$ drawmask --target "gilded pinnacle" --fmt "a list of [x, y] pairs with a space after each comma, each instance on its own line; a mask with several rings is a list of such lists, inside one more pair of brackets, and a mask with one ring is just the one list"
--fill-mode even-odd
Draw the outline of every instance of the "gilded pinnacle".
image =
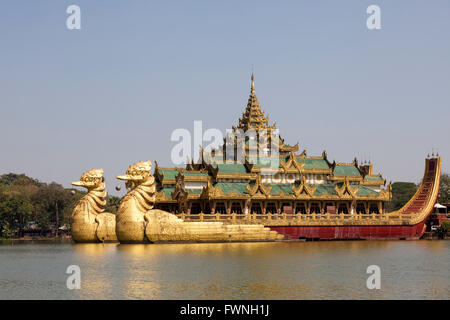
[[254, 75], [252, 72], [251, 79], [251, 93], [253, 94], [255, 93], [254, 82]]

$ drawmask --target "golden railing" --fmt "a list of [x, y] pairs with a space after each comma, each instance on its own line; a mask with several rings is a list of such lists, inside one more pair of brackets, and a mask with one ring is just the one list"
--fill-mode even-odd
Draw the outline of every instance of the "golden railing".
[[355, 224], [407, 224], [413, 215], [405, 215], [399, 214], [395, 215], [385, 214], [334, 214], [326, 213], [320, 214], [316, 213], [306, 214], [289, 214], [285, 213], [275, 214], [258, 214], [254, 213], [248, 214], [239, 214], [235, 213], [227, 214], [218, 213], [210, 214], [201, 213], [197, 214], [191, 214], [181, 213], [176, 216], [187, 222], [211, 222], [216, 221], [231, 224], [238, 224], [291, 225], [326, 224], [328, 221], [331, 224], [344, 224], [348, 223]]

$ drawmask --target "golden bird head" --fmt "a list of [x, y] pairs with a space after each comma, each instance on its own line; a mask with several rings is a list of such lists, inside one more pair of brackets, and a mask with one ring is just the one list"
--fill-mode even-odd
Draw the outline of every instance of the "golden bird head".
[[74, 182], [70, 183], [75, 186], [79, 186], [91, 189], [98, 186], [102, 183], [104, 182], [103, 173], [103, 169], [90, 169], [92, 170], [86, 172], [81, 176], [79, 181]]
[[117, 179], [128, 181], [132, 181], [137, 182], [142, 181], [146, 179], [150, 176], [151, 176], [151, 168], [152, 166], [151, 161], [141, 161], [139, 162], [134, 164], [130, 166], [127, 170], [125, 175], [121, 175], [117, 176]]

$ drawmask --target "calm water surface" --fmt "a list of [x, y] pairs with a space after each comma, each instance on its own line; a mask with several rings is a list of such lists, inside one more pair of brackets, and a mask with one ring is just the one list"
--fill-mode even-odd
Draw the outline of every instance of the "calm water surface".
[[[260, 243], [185, 244], [140, 245], [47, 243], [31, 244], [0, 244], [0, 299], [450, 299], [450, 241], [359, 241], [324, 242]], [[81, 290], [68, 290], [66, 286], [66, 270], [69, 265], [78, 265], [81, 269]], [[368, 265], [380, 265], [382, 278], [380, 290], [367, 290], [366, 285]]]

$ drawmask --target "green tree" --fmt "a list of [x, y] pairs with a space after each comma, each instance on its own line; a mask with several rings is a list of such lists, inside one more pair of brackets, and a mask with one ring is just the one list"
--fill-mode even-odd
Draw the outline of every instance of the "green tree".
[[392, 199], [387, 205], [387, 211], [394, 211], [399, 209], [407, 203], [413, 196], [417, 190], [417, 185], [413, 183], [407, 182], [394, 182], [392, 185]]
[[[16, 229], [21, 229], [30, 221], [37, 222], [41, 229], [47, 230], [51, 228], [56, 228], [56, 225], [60, 226], [65, 225], [70, 226], [71, 213], [76, 203], [85, 193], [74, 189], [66, 189], [62, 186], [53, 182], [49, 184], [44, 183], [23, 174], [8, 173], [0, 176], [0, 236], [7, 237]], [[112, 203], [114, 209], [115, 200]]]
[[10, 239], [13, 235], [14, 233], [12, 229], [10, 227], [8, 221], [0, 221], [0, 236], [4, 238]]
[[450, 231], [450, 221], [442, 221], [441, 226], [442, 230], [445, 232], [446, 232]]
[[73, 208], [75, 203], [78, 198], [71, 193], [71, 189], [65, 189], [59, 184], [53, 182], [49, 184], [41, 186], [36, 193], [33, 194], [32, 199], [36, 209], [37, 215], [36, 214], [37, 221], [41, 227], [45, 226], [54, 228], [62, 226], [64, 224], [70, 224], [70, 213]]
[[38, 187], [42, 185], [42, 183], [35, 179], [29, 177], [24, 174], [8, 173], [9, 174], [4, 174], [0, 176], [0, 185], [6, 186], [19, 185], [33, 185], [38, 186]]
[[122, 198], [116, 196], [112, 196], [108, 195], [106, 198], [106, 202], [105, 211], [110, 213], [114, 213], [115, 214], [117, 212], [120, 202]]
[[444, 173], [441, 175], [441, 179], [439, 192], [438, 199], [437, 201], [440, 203], [450, 203], [450, 176], [448, 173]]
[[9, 231], [17, 229], [22, 230], [27, 222], [28, 222], [32, 212], [33, 207], [30, 201], [26, 196], [22, 195], [10, 195], [2, 194], [0, 200], [0, 222], [2, 233], [3, 237], [7, 236], [3, 232], [8, 233], [8, 229]]

